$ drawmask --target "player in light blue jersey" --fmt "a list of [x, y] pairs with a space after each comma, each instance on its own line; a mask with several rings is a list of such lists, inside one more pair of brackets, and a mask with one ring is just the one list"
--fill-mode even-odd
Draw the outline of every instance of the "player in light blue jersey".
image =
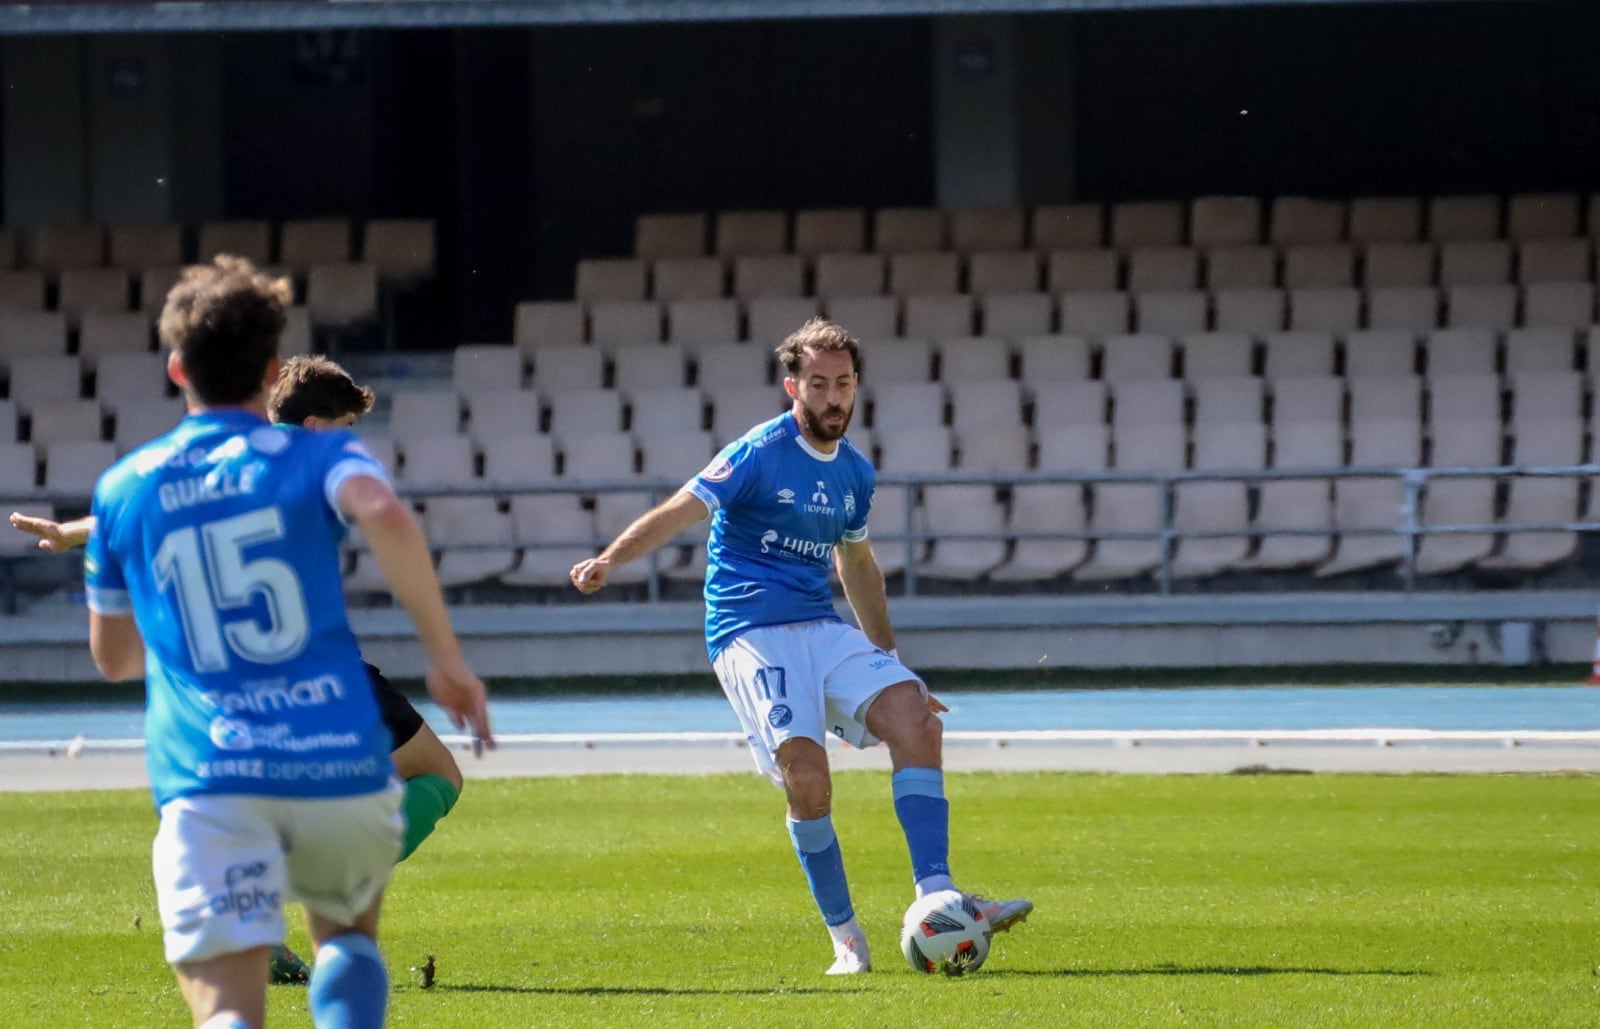
[[[856, 747], [887, 743], [892, 757], [894, 805], [907, 840], [917, 895], [954, 888], [948, 862], [948, 809], [942, 775], [942, 706], [897, 656], [882, 574], [868, 540], [867, 526], [876, 477], [871, 462], [844, 437], [854, 409], [861, 362], [858, 342], [838, 325], [814, 318], [777, 348], [792, 409], [735, 440], [677, 494], [630, 525], [598, 557], [575, 564], [570, 579], [585, 594], [603, 588], [612, 569], [646, 555], [711, 514], [705, 593], [707, 643], [712, 665], [749, 738], [759, 769], [786, 791], [789, 834], [835, 948], [829, 975], [871, 971], [869, 947], [856, 918], [831, 817], [831, 776], [823, 741], [829, 731]], [[980, 903], [995, 932], [1008, 929], [1032, 913], [1031, 901]], [[845, 624], [835, 611], [829, 580], [836, 569], [860, 629]]]
[[282, 365], [276, 353], [288, 290], [237, 258], [221, 257], [188, 270], [168, 297], [159, 325], [172, 379], [183, 389], [190, 413], [177, 428], [121, 458], [99, 479], [91, 509], [96, 524], [85, 558], [92, 656], [107, 679], [145, 678], [147, 762], [160, 821], [152, 855], [166, 952], [197, 1026], [227, 1029], [264, 1024], [268, 948], [283, 940], [283, 901], [301, 899], [316, 953], [309, 1003], [317, 1025], [382, 1026], [388, 978], [375, 942], [382, 891], [401, 846], [404, 824], [384, 727], [344, 612], [336, 549], [348, 523], [360, 527], [398, 601], [415, 623], [428, 663], [428, 690], [457, 724], [490, 741], [484, 687], [461, 658], [419, 525], [390, 487], [384, 470], [348, 431], [311, 432], [267, 423], [265, 396]]

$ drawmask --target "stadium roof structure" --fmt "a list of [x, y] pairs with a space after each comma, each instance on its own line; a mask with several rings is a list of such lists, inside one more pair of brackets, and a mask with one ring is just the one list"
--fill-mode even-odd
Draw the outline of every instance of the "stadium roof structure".
[[373, 28], [479, 27], [533, 25], [790, 20], [821, 18], [1081, 12], [1149, 9], [1320, 6], [1386, 3], [1476, 3], [1484, 0], [161, 0], [152, 3], [129, 0], [36, 0], [32, 3], [0, 3], [0, 34]]

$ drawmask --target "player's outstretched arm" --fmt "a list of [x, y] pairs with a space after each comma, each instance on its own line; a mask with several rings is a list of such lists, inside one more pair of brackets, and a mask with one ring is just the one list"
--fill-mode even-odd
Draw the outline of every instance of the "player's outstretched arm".
[[66, 522], [57, 522], [49, 519], [25, 515], [14, 511], [9, 517], [10, 524], [17, 530], [38, 537], [38, 548], [53, 553], [63, 553], [86, 544], [95, 527], [96, 519], [92, 515]]
[[458, 729], [470, 726], [476, 742], [492, 747], [485, 686], [466, 664], [448, 615], [425, 536], [412, 513], [385, 482], [371, 476], [359, 475], [347, 479], [338, 490], [337, 502], [342, 513], [360, 529], [392, 594], [414, 623], [427, 661], [426, 685], [433, 699], [445, 709]]
[[710, 514], [707, 504], [685, 489], [634, 521], [597, 557], [580, 562], [568, 574], [574, 586], [584, 594], [591, 594], [603, 587], [611, 570], [649, 554]]

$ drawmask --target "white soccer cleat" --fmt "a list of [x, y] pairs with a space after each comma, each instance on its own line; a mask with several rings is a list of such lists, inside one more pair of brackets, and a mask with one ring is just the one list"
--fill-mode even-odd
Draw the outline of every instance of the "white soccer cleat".
[[845, 975], [865, 973], [872, 971], [870, 956], [865, 940], [857, 937], [848, 937], [844, 941], [835, 943], [835, 961], [825, 974], [832, 975]]
[[1027, 919], [1034, 909], [1033, 903], [1025, 899], [1017, 899], [1002, 901], [990, 901], [979, 898], [975, 898], [989, 923], [991, 933], [1004, 932]]

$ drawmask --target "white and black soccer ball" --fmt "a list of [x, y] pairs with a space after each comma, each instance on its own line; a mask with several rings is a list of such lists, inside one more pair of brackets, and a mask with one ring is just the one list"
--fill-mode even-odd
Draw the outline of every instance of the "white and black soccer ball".
[[908, 908], [903, 919], [901, 938], [902, 951], [912, 968], [926, 974], [941, 972], [953, 976], [977, 969], [983, 965], [989, 953], [991, 932], [989, 921], [976, 901], [955, 889], [931, 893], [917, 900]]

